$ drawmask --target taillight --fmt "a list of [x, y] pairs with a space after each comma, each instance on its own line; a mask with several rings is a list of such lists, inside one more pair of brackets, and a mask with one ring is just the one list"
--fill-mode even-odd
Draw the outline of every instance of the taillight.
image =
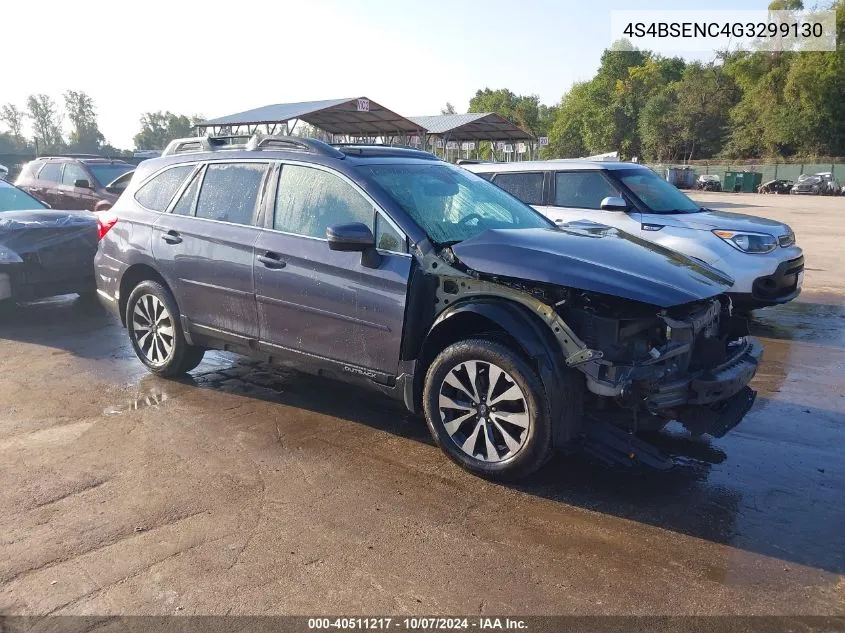
[[117, 216], [113, 213], [105, 211], [105, 212], [96, 213], [98, 225], [98, 241], [102, 240], [108, 231], [116, 224], [118, 220]]

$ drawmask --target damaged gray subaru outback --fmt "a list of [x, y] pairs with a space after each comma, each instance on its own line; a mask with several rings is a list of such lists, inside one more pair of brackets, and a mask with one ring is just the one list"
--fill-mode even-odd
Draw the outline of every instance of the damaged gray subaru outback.
[[113, 209], [116, 220], [100, 242], [95, 262], [99, 296], [122, 319], [137, 357], [154, 373], [170, 377], [196, 368], [207, 349], [229, 350], [314, 373], [362, 383], [402, 400], [411, 412], [423, 412], [435, 441], [456, 463], [484, 477], [512, 480], [537, 470], [555, 451], [596, 435], [596, 429], [611, 429], [604, 447], [634, 462], [643, 454], [637, 435], [678, 420], [693, 433], [721, 436], [738, 424], [753, 403], [755, 394], [747, 385], [755, 374], [762, 347], [747, 335], [745, 320], [735, 317], [727, 294], [732, 279], [703, 263], [604, 225], [586, 224], [562, 229], [490, 182], [418, 150], [372, 145], [330, 145], [311, 139], [257, 136], [247, 139], [212, 137], [175, 140], [160, 158], [143, 162]]

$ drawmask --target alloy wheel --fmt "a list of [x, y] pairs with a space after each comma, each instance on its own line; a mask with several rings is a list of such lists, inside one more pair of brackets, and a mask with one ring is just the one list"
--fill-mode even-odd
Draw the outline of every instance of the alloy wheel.
[[173, 353], [175, 340], [173, 320], [164, 303], [157, 296], [150, 294], [143, 294], [135, 304], [132, 315], [132, 334], [139, 349], [149, 363], [156, 365], [161, 365], [167, 362]]
[[438, 403], [440, 416], [446, 431], [454, 443], [466, 454], [481, 461], [490, 462], [500, 462], [510, 459], [525, 446], [529, 434], [531, 419], [525, 395], [510, 373], [490, 362], [472, 360], [459, 363], [449, 371], [440, 386]]

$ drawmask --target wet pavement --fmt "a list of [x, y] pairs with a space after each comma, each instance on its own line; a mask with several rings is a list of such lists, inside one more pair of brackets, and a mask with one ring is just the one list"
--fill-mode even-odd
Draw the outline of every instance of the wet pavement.
[[[460, 471], [433, 445], [423, 421], [386, 398], [344, 384], [272, 368], [222, 353], [210, 353], [190, 378], [173, 382], [148, 375], [134, 356], [119, 323], [96, 307], [70, 296], [22, 306], [0, 319], [0, 612], [98, 614], [460, 613], [465, 614], [845, 614], [845, 301], [845, 283], [836, 288], [831, 274], [817, 291], [810, 273], [803, 301], [755, 313], [751, 330], [765, 342], [765, 356], [753, 386], [760, 392], [754, 407], [739, 427], [720, 440], [694, 439], [672, 426], [655, 441], [675, 458], [676, 468], [665, 473], [613, 469], [579, 455], [561, 455], [535, 476], [517, 485], [495, 485]], [[793, 224], [805, 249], [828, 238]]]

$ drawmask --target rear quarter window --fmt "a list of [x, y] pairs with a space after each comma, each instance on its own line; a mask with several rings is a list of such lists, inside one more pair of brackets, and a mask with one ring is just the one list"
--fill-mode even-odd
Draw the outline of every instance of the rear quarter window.
[[39, 170], [44, 164], [42, 161], [33, 161], [26, 164], [22, 169], [17, 179], [17, 182], [29, 181], [34, 180]]
[[195, 169], [195, 165], [182, 165], [166, 169], [156, 175], [139, 188], [135, 195], [135, 199], [144, 207], [151, 210], [160, 212], [164, 212], [173, 197], [187, 178]]

